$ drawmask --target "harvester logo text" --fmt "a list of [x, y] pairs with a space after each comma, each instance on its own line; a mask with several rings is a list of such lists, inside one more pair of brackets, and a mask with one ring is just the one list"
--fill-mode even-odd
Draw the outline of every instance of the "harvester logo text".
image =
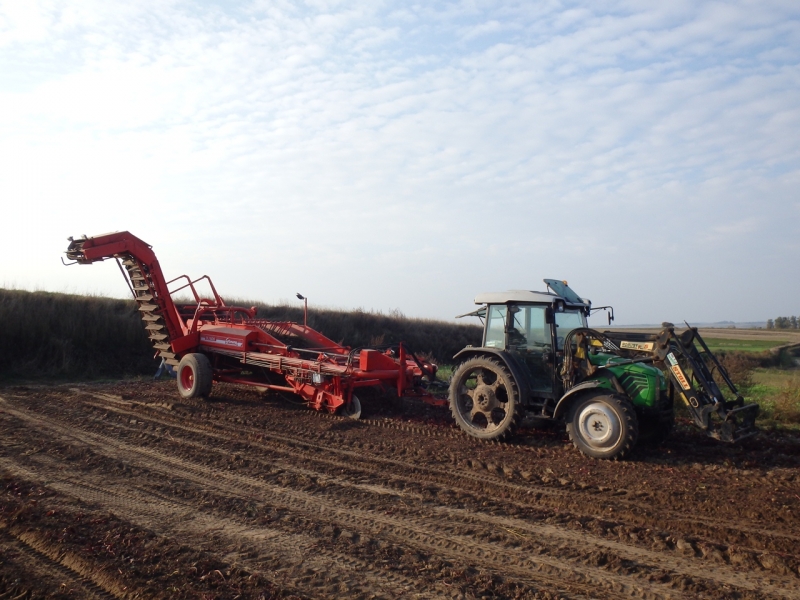
[[200, 339], [201, 342], [212, 343], [229, 346], [239, 347], [243, 347], [243, 342], [240, 340], [228, 338], [219, 338], [214, 336], [208, 335], [201, 335]]
[[654, 343], [650, 342], [644, 343], [645, 342], [622, 341], [619, 346], [623, 349], [627, 349], [639, 351], [652, 351], [654, 347]]
[[670, 363], [670, 368], [674, 375], [681, 385], [684, 390], [692, 389], [687, 379], [681, 369], [679, 365], [677, 360], [671, 352], [667, 354], [667, 358]]

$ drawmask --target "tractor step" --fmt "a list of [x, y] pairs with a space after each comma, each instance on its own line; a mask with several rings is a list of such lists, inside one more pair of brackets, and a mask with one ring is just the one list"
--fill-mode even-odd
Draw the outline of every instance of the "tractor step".
[[168, 343], [153, 343], [153, 348], [160, 351], [170, 351], [172, 346]]
[[159, 331], [164, 329], [166, 327], [162, 324], [153, 322], [145, 326], [145, 329], [149, 331]]
[[143, 304], [139, 306], [138, 310], [142, 312], [151, 312], [155, 311], [159, 309], [159, 306], [154, 304]]
[[142, 302], [146, 301], [147, 302], [152, 301], [154, 297], [153, 296], [152, 294], [142, 294], [144, 295], [140, 295], [135, 298], [137, 302]]

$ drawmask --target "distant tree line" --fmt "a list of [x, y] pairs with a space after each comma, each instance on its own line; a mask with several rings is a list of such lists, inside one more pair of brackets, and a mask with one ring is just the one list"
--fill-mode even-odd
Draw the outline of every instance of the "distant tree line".
[[799, 325], [800, 318], [796, 316], [792, 316], [788, 317], [778, 317], [774, 319], [768, 319], [767, 324], [767, 329], [798, 329]]

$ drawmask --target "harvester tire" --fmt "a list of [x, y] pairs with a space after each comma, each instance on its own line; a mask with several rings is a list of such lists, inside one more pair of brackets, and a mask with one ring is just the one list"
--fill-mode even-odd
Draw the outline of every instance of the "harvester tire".
[[349, 405], [347, 403], [341, 406], [340, 413], [342, 416], [350, 418], [356, 420], [360, 419], [362, 410], [361, 404], [359, 398], [354, 394], [352, 394], [351, 401]]
[[637, 417], [633, 406], [628, 399], [622, 396], [606, 392], [595, 391], [583, 394], [575, 400], [571, 408], [567, 425], [569, 436], [575, 447], [587, 456], [598, 459], [619, 460], [628, 455], [636, 445], [639, 431]]
[[208, 359], [204, 354], [198, 353], [192, 353], [184, 356], [181, 360], [177, 370], [177, 384], [180, 395], [184, 398], [191, 398], [206, 397], [210, 395], [212, 387], [213, 377], [213, 373], [212, 368]]
[[512, 374], [501, 362], [492, 358], [479, 356], [467, 360], [459, 365], [453, 373], [450, 386], [449, 402], [452, 415], [459, 427], [469, 435], [482, 440], [507, 440], [513, 436], [523, 418], [523, 409], [517, 384]]

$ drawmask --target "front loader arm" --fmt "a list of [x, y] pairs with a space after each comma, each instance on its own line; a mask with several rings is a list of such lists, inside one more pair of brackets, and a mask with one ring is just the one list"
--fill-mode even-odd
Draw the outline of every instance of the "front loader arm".
[[[681, 397], [689, 409], [696, 424], [707, 432], [710, 436], [725, 442], [735, 442], [756, 434], [755, 420], [759, 412], [759, 406], [755, 404], [745, 404], [744, 399], [730, 378], [727, 372], [716, 356], [710, 351], [696, 328], [690, 328], [680, 335], [675, 334], [670, 327], [671, 333], [669, 347], [663, 363]], [[718, 372], [733, 399], [728, 400], [712, 374], [714, 370]]]
[[[659, 334], [649, 334], [606, 331], [602, 333], [589, 328], [578, 328], [570, 332], [564, 342], [565, 353], [561, 373], [565, 391], [587, 378], [600, 374], [605, 367], [593, 365], [589, 358], [589, 352], [594, 351], [615, 355], [625, 360], [616, 360], [608, 365], [618, 366], [638, 362], [649, 362], [663, 371], [670, 382], [672, 390], [676, 390], [688, 408], [696, 425], [710, 436], [725, 442], [735, 442], [757, 433], [755, 422], [759, 409], [758, 404], [746, 404], [724, 367], [708, 347], [696, 329], [691, 327], [681, 334], [676, 334], [672, 324], [665, 322]], [[728, 400], [714, 377], [714, 370], [718, 373], [732, 399]]]
[[[668, 377], [672, 385], [691, 412], [694, 422], [710, 436], [725, 442], [735, 442], [758, 433], [754, 423], [760, 409], [757, 404], [745, 404], [744, 400], [717, 357], [712, 353], [696, 328], [690, 327], [681, 334], [675, 333], [673, 324], [664, 323], [662, 331], [658, 335], [604, 332], [619, 348], [620, 353], [635, 357], [649, 357]], [[719, 374], [731, 399], [726, 399], [725, 394], [714, 377], [714, 370]]]

